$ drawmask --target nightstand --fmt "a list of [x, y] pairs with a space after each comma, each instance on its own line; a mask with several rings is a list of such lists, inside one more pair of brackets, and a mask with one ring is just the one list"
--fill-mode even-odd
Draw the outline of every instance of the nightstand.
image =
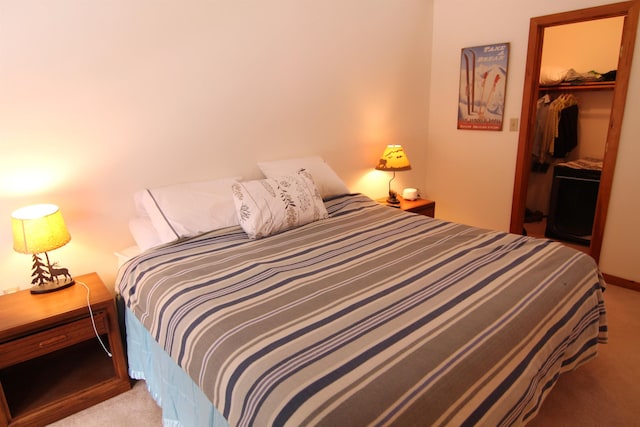
[[[45, 425], [121, 393], [130, 389], [131, 385], [127, 372], [114, 298], [96, 273], [74, 277], [76, 284], [68, 288], [49, 293], [35, 295], [26, 290], [0, 296], [0, 426]], [[87, 289], [80, 283], [85, 283], [90, 290], [90, 300], [97, 332], [112, 356], [107, 355], [97, 338], [87, 304]]]
[[397, 196], [398, 200], [400, 201], [400, 205], [391, 205], [386, 203], [387, 197], [376, 199], [378, 203], [391, 207], [401, 209], [401, 210], [415, 213], [431, 217], [433, 218], [435, 214], [435, 201], [420, 198], [415, 200], [406, 200], [399, 196]]

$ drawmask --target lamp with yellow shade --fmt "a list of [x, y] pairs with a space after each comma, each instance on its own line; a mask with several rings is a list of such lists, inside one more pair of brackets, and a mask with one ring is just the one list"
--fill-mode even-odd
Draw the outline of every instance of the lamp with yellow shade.
[[396, 192], [392, 190], [391, 185], [392, 182], [395, 178], [396, 171], [403, 171], [411, 169], [410, 163], [401, 145], [388, 145], [382, 155], [375, 169], [383, 171], [389, 171], [393, 172], [393, 176], [389, 182], [387, 204], [397, 205], [401, 203], [396, 196]]
[[[16, 252], [33, 255], [32, 287], [30, 293], [44, 293], [51, 292], [71, 286], [75, 283], [73, 279], [66, 268], [59, 267], [56, 263], [51, 264], [47, 252], [61, 247], [70, 241], [70, 236], [58, 206], [51, 204], [39, 204], [20, 208], [12, 213], [13, 248]], [[41, 260], [39, 254], [45, 254], [46, 264]]]

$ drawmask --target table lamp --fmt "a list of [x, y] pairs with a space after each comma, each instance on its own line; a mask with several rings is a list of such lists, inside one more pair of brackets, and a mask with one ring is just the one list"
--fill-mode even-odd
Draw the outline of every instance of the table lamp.
[[395, 178], [396, 171], [410, 170], [411, 168], [409, 161], [401, 145], [388, 145], [381, 157], [375, 169], [385, 171], [393, 171], [393, 176], [389, 182], [387, 204], [397, 205], [401, 203], [396, 196], [396, 192], [391, 189], [391, 183]]
[[[56, 291], [70, 286], [75, 283], [67, 269], [60, 267], [55, 263], [51, 264], [47, 252], [61, 247], [70, 241], [70, 235], [66, 227], [61, 213], [58, 206], [50, 204], [39, 204], [20, 208], [12, 213], [12, 224], [14, 251], [33, 255], [32, 287], [30, 292], [36, 294]], [[39, 254], [45, 254], [46, 264], [41, 260]]]

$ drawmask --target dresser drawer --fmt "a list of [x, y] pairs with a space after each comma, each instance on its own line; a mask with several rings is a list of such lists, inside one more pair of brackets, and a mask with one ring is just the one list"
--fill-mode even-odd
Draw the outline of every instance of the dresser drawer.
[[[55, 326], [55, 327], [21, 338], [5, 342], [0, 345], [0, 369], [50, 353], [70, 346], [77, 343], [96, 337], [90, 316], [75, 321]], [[96, 328], [99, 334], [104, 334], [108, 333], [107, 313], [103, 312], [95, 312], [94, 316]]]

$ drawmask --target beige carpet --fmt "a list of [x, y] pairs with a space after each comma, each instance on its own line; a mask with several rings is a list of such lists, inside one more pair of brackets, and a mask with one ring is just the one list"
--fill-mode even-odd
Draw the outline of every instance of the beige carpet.
[[80, 412], [51, 424], [51, 426], [58, 427], [141, 427], [162, 426], [161, 410], [153, 400], [147, 390], [145, 381], [137, 381], [132, 389], [113, 398]]
[[604, 293], [609, 327], [609, 343], [600, 347], [599, 357], [573, 371], [562, 375], [543, 405], [538, 415], [529, 425], [533, 427], [560, 426], [600, 426], [640, 426], [640, 292], [609, 285]]
[[[640, 292], [614, 286], [609, 286], [605, 294], [609, 325], [609, 344], [602, 346], [598, 357], [574, 371], [561, 376], [556, 386], [545, 401], [539, 414], [529, 425], [535, 427], [561, 426], [565, 427], [578, 426], [583, 427], [640, 426]], [[76, 427], [107, 426], [111, 427], [146, 426], [161, 426], [161, 413], [148, 393], [144, 382], [137, 382], [132, 390], [53, 424], [56, 427]]]

